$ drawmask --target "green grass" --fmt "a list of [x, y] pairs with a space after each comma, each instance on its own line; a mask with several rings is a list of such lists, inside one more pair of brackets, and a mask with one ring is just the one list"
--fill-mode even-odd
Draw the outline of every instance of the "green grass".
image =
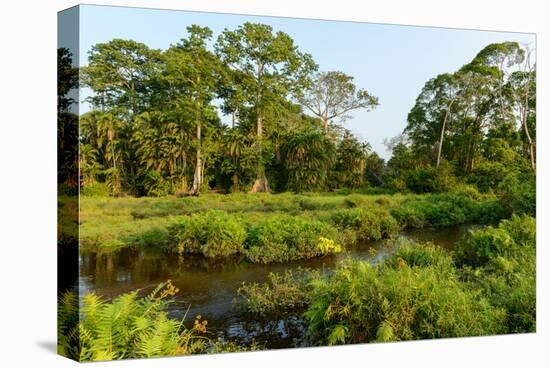
[[288, 261], [340, 252], [358, 240], [375, 240], [394, 237], [400, 229], [408, 227], [449, 226], [467, 223], [485, 223], [498, 220], [503, 216], [499, 203], [493, 196], [481, 196], [474, 198], [468, 194], [413, 194], [377, 195], [354, 192], [333, 192], [335, 193], [305, 194], [206, 194], [199, 197], [123, 198], [81, 197], [81, 213], [80, 238], [83, 249], [114, 249], [127, 246], [154, 246], [178, 253], [199, 253], [211, 258], [243, 254], [251, 261], [262, 263]]

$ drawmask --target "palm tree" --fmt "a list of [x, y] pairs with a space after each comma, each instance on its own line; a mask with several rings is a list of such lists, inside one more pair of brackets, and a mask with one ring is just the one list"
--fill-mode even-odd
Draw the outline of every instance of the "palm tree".
[[310, 190], [317, 191], [326, 187], [328, 176], [328, 170], [334, 164], [335, 156], [335, 147], [326, 134], [319, 130], [313, 130], [296, 134], [290, 137], [286, 144], [283, 145], [285, 164], [288, 171], [288, 180], [287, 184], [288, 188], [296, 192], [306, 191]]

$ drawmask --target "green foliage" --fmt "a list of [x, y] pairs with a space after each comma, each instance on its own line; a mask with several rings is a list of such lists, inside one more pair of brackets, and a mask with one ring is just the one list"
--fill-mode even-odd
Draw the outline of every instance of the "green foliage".
[[391, 209], [391, 213], [402, 226], [412, 228], [420, 228], [426, 226], [433, 226], [437, 227], [449, 226], [467, 223], [489, 223], [497, 221], [506, 216], [506, 211], [498, 201], [493, 200], [477, 201], [467, 195], [461, 194], [454, 194], [448, 193], [422, 197], [424, 196], [413, 197], [405, 201], [399, 206]]
[[384, 259], [384, 265], [397, 269], [405, 265], [415, 268], [416, 267], [432, 267], [440, 269], [443, 275], [445, 271], [449, 271], [452, 273], [454, 271], [452, 258], [447, 251], [430, 243], [419, 244], [408, 241], [401, 241], [393, 253]]
[[505, 208], [511, 213], [534, 215], [536, 214], [536, 179], [533, 175], [527, 174], [521, 174], [516, 172], [512, 172], [506, 176], [500, 184], [499, 187], [498, 193]]
[[368, 155], [366, 163], [365, 174], [365, 178], [369, 185], [376, 187], [380, 186], [384, 183], [385, 169], [385, 161], [375, 152], [373, 152]]
[[432, 192], [436, 193], [449, 191], [457, 185], [457, 180], [454, 174], [452, 166], [444, 162], [439, 168], [432, 167], [424, 168], [419, 168], [409, 171], [406, 178], [406, 185], [408, 189], [416, 193], [428, 193]]
[[282, 273], [269, 273], [268, 281], [264, 283], [243, 283], [238, 290], [239, 300], [243, 305], [247, 311], [260, 314], [269, 314], [300, 310], [304, 308], [309, 302], [310, 281], [319, 276], [319, 272], [310, 270], [299, 268], [295, 270], [287, 270]]
[[338, 210], [332, 214], [331, 219], [336, 226], [345, 229], [350, 229], [356, 232], [358, 239], [363, 240], [378, 240], [384, 238], [390, 238], [395, 236], [399, 229], [398, 223], [394, 218], [387, 210], [371, 208], [354, 208]]
[[94, 361], [130, 358], [144, 358], [181, 355], [199, 353], [205, 350], [207, 339], [200, 335], [206, 332], [206, 323], [197, 321], [191, 329], [184, 328], [183, 322], [167, 318], [166, 309], [170, 301], [166, 298], [179, 291], [169, 283], [160, 284], [148, 297], [138, 298], [138, 291], [121, 295], [109, 302], [92, 293], [83, 296], [80, 312], [75, 294], [67, 293], [58, 300], [58, 349], [61, 354], [79, 361]]
[[92, 197], [96, 196], [103, 197], [109, 196], [111, 192], [110, 188], [104, 183], [100, 183], [99, 182], [92, 184], [88, 185], [84, 185], [81, 189], [81, 195], [86, 196]]
[[333, 185], [340, 187], [358, 188], [364, 185], [365, 168], [368, 154], [370, 150], [370, 145], [366, 143], [362, 143], [347, 130], [346, 130], [342, 139], [338, 145], [336, 153], [336, 162], [333, 175], [334, 179]]
[[327, 187], [328, 171], [334, 163], [335, 150], [334, 146], [327, 136], [322, 131], [308, 131], [308, 132], [292, 134], [282, 147], [285, 159], [285, 163], [288, 173], [287, 189], [295, 192], [310, 191], [321, 191]]
[[338, 232], [330, 225], [320, 221], [282, 214], [274, 214], [249, 225], [245, 254], [250, 261], [260, 263], [267, 263], [275, 261], [281, 262], [326, 255], [343, 251], [342, 247], [334, 242], [326, 242], [337, 240]]
[[532, 217], [515, 215], [509, 220], [502, 221], [496, 229], [491, 227], [473, 232], [458, 244], [455, 255], [457, 264], [465, 266], [461, 269], [464, 278], [471, 284], [473, 288], [481, 290], [488, 298], [491, 303], [506, 310], [506, 316], [505, 325], [508, 333], [532, 332], [536, 330], [536, 220]]
[[456, 250], [457, 258], [459, 264], [466, 264], [475, 267], [485, 265], [492, 259], [501, 255], [509, 255], [513, 250], [514, 242], [507, 231], [497, 228], [489, 227], [485, 229], [471, 231], [467, 237], [463, 240]]
[[509, 258], [513, 258], [521, 251], [521, 247], [525, 247], [534, 248], [536, 239], [535, 219], [527, 216], [520, 217], [515, 215], [509, 220], [505, 220], [500, 223], [498, 227], [489, 227], [477, 230], [472, 230], [457, 246], [455, 250], [455, 254], [458, 264], [478, 267], [487, 265], [490, 260], [498, 257]]
[[176, 251], [180, 253], [199, 253], [211, 258], [218, 257], [223, 257], [237, 254], [243, 251], [243, 244], [246, 238], [246, 230], [244, 226], [238, 218], [225, 212], [212, 210], [185, 217], [177, 221], [171, 226], [170, 230], [176, 240], [175, 249], [171, 248], [172, 251]]
[[[452, 268], [451, 261], [441, 261], [442, 254], [431, 257], [440, 259], [437, 266], [429, 265], [430, 261], [424, 261], [421, 267], [419, 262], [411, 268], [404, 260], [398, 261], [398, 265], [382, 263], [376, 266], [362, 261], [349, 261], [341, 263], [333, 274], [311, 282], [312, 291], [310, 304], [304, 315], [309, 322], [308, 335], [310, 341], [319, 345], [383, 341], [408, 340], [479, 335], [492, 335], [503, 331], [501, 324], [504, 318], [503, 311], [490, 305], [487, 300], [461, 283]], [[417, 255], [410, 253], [406, 256], [410, 259], [425, 258], [425, 252]], [[442, 276], [442, 268], [446, 269]]]

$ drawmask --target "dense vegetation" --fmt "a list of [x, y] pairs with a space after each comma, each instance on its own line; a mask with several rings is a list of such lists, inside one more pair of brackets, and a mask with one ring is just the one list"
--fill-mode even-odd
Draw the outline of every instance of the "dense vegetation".
[[[245, 311], [254, 314], [297, 314], [307, 323], [306, 346], [527, 332], [535, 331], [536, 99], [536, 66], [530, 61], [531, 52], [512, 42], [488, 45], [456, 72], [438, 75], [426, 82], [408, 116], [403, 134], [386, 141], [392, 157], [386, 161], [343, 126], [354, 109], [374, 110], [380, 103], [376, 97], [355, 85], [353, 77], [339, 71], [321, 71], [312, 56], [301, 51], [290, 36], [263, 24], [246, 23], [232, 30], [224, 30], [216, 39], [209, 28], [190, 25], [183, 39], [162, 51], [132, 40], [115, 39], [91, 47], [87, 66], [75, 70], [68, 50], [59, 49], [59, 119], [60, 243], [80, 243], [82, 251], [108, 251], [130, 246], [159, 247], [171, 256], [193, 254], [220, 261], [233, 256], [254, 264], [283, 263], [341, 253], [363, 242], [387, 239], [395, 248], [377, 262], [350, 259], [340, 262], [334, 271], [320, 272], [303, 269], [270, 274], [268, 283], [244, 283], [236, 295]], [[59, 345], [60, 353], [83, 361], [258, 349], [256, 343], [247, 348], [232, 341], [214, 342], [205, 334], [207, 322], [198, 320], [190, 327], [168, 317], [167, 306], [177, 290], [168, 282], [144, 298], [137, 291], [108, 300], [89, 293], [80, 300], [72, 293], [62, 294], [59, 303]], [[404, 229], [461, 225], [476, 225], [450, 253], [431, 244], [403, 243], [394, 239]], [[72, 113], [70, 91], [80, 83], [93, 91], [88, 101], [92, 109], [79, 117]], [[64, 212], [70, 197], [80, 187], [80, 213]], [[63, 230], [78, 221], [79, 230]]]
[[[83, 195], [130, 195], [134, 196], [197, 195], [208, 190], [239, 192], [327, 191], [342, 188], [379, 187], [389, 192], [446, 192], [458, 186], [472, 185], [482, 192], [495, 192], [509, 197], [511, 207], [526, 205], [533, 211], [536, 140], [536, 68], [531, 59], [531, 52], [512, 42], [489, 45], [455, 73], [438, 75], [426, 83], [410, 112], [404, 132], [386, 143], [393, 153], [387, 163], [370, 149], [370, 145], [357, 139], [343, 124], [352, 110], [377, 108], [378, 99], [354, 84], [353, 77], [338, 71], [320, 71], [312, 56], [301, 51], [289, 35], [262, 24], [246, 23], [233, 30], [226, 30], [215, 39], [210, 29], [194, 25], [187, 28], [186, 37], [164, 50], [156, 50], [136, 41], [117, 39], [93, 46], [89, 53], [88, 65], [77, 71], [71, 69], [71, 54], [61, 48], [59, 54], [60, 76], [60, 139], [69, 143], [76, 133], [70, 111], [69, 91], [79, 80], [94, 93], [87, 99], [92, 109], [80, 117], [79, 159]], [[60, 181], [74, 186], [74, 176], [69, 172], [75, 156], [63, 150], [71, 148], [60, 141]]]
[[160, 248], [167, 252], [177, 254], [200, 254], [212, 258], [243, 255], [250, 261], [259, 263], [282, 262], [337, 253], [358, 242], [394, 238], [402, 228], [441, 227], [465, 224], [490, 224], [509, 216], [502, 200], [492, 194], [452, 193], [439, 194], [377, 195], [344, 192], [309, 195], [285, 194], [253, 194], [208, 195], [176, 199], [168, 198], [81, 198], [80, 244], [84, 250], [105, 249], [132, 246], [148, 246]]
[[528, 216], [516, 216], [497, 225], [472, 231], [460, 241], [455, 252], [451, 253], [432, 245], [406, 242], [397, 244], [394, 252], [375, 264], [366, 261], [350, 260], [342, 262], [333, 273], [320, 276], [307, 271], [287, 272], [283, 275], [270, 274], [270, 282], [265, 284], [245, 283], [239, 291], [248, 310], [255, 313], [303, 311], [308, 324], [307, 343], [326, 345], [346, 343], [381, 342], [433, 338], [499, 334], [535, 331], [536, 310], [535, 281], [535, 219]]

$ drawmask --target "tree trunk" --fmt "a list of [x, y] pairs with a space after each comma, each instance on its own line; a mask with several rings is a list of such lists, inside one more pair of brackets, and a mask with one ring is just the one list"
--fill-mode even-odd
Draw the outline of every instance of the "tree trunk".
[[522, 112], [522, 123], [525, 134], [528, 141], [528, 146], [530, 158], [530, 162], [532, 171], [536, 174], [536, 169], [535, 154], [533, 141], [529, 132], [527, 123], [528, 109], [529, 93], [528, 86], [525, 95], [525, 105]]
[[196, 154], [196, 162], [194, 176], [193, 183], [192, 187], [190, 191], [190, 195], [198, 196], [200, 194], [200, 190], [202, 185], [202, 168], [201, 145], [201, 126], [199, 122], [196, 129], [196, 136], [198, 143]]
[[528, 129], [527, 122], [528, 121], [524, 121], [523, 124], [524, 131], [526, 135], [528, 142], [528, 146], [530, 158], [531, 168], [535, 174], [536, 172], [536, 167], [535, 156], [534, 145]]
[[263, 117], [259, 112], [257, 119], [257, 128], [258, 150], [258, 162], [256, 172], [257, 179], [256, 179], [251, 190], [252, 193], [261, 192], [270, 192], [268, 181], [265, 175], [262, 159], [262, 144], [263, 122]]
[[441, 159], [441, 155], [443, 143], [444, 135], [448, 118], [450, 114], [450, 111], [454, 102], [454, 98], [450, 103], [446, 112], [442, 126], [439, 143], [438, 150], [436, 167], [439, 168]]

